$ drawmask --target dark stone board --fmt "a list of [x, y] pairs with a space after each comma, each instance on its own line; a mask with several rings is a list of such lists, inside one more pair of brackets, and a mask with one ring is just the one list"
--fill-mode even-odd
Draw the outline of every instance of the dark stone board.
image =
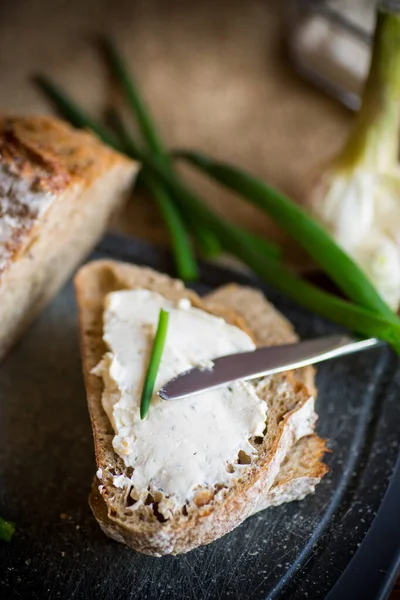
[[[318, 432], [328, 438], [332, 453], [326, 457], [331, 469], [313, 496], [304, 501], [273, 508], [251, 518], [233, 532], [210, 545], [179, 557], [149, 558], [112, 541], [102, 533], [89, 508], [87, 498], [95, 468], [92, 438], [79, 357], [77, 315], [71, 281], [38, 319], [0, 367], [0, 515], [16, 522], [17, 530], [11, 543], [0, 542], [0, 598], [116, 600], [131, 599], [205, 599], [323, 598], [341, 577], [340, 595], [332, 592], [331, 598], [384, 598], [398, 566], [400, 543], [400, 510], [394, 510], [394, 499], [400, 498], [399, 472], [393, 476], [399, 448], [400, 416], [400, 372], [398, 359], [386, 346], [323, 364], [318, 368]], [[278, 308], [292, 320], [302, 338], [338, 332], [337, 327], [305, 311], [251, 277], [216, 266], [202, 265], [202, 282], [193, 286], [201, 293], [232, 280], [261, 287]], [[108, 235], [91, 258], [106, 256], [144, 264], [171, 273], [171, 256], [141, 241]], [[350, 590], [351, 585], [361, 592], [355, 596]], [[392, 478], [391, 492], [384, 495]], [[374, 519], [384, 499], [385, 506]], [[354, 555], [352, 564], [341, 578]]]

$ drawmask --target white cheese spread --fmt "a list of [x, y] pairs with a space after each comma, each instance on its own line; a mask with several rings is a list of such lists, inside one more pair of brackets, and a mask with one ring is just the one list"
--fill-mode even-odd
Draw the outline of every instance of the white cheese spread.
[[[199, 487], [229, 484], [237, 472], [249, 466], [238, 464], [238, 452], [242, 451], [251, 456], [257, 453], [248, 438], [263, 435], [266, 419], [266, 403], [258, 398], [252, 385], [245, 382], [236, 382], [218, 389], [175, 401], [162, 401], [157, 392], [168, 380], [194, 366], [212, 367], [212, 358], [255, 348], [253, 341], [245, 332], [217, 317], [191, 306], [188, 300], [173, 303], [157, 293], [145, 290], [111, 292], [107, 297], [103, 320], [103, 335], [108, 351], [93, 372], [104, 379], [103, 406], [115, 431], [113, 446], [116, 452], [133, 471], [130, 482], [125, 478], [118, 479], [118, 484], [131, 483], [135, 489], [135, 498], [143, 502], [150, 491], [159, 491], [162, 498], [159, 503], [160, 513], [168, 506], [181, 506], [192, 499]], [[145, 420], [140, 419], [140, 395], [161, 308], [170, 312], [167, 336], [149, 412]]]

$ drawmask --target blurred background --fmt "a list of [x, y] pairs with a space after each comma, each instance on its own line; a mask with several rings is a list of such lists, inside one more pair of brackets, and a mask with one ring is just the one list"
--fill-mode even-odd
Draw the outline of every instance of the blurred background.
[[[63, 85], [87, 108], [99, 115], [107, 108], [110, 91], [108, 79], [94, 43], [95, 33], [110, 32], [124, 53], [166, 140], [170, 147], [200, 148], [229, 162], [235, 163], [268, 180], [295, 198], [299, 198], [319, 167], [337, 151], [351, 122], [351, 112], [299, 77], [288, 60], [283, 41], [289, 32], [289, 26], [283, 15], [284, 3], [272, 0], [228, 0], [193, 2], [182, 0], [36, 0], [28, 3], [22, 0], [1, 0], [0, 9], [0, 109], [19, 112], [49, 113], [51, 109], [32, 84], [30, 76], [40, 70]], [[280, 241], [285, 237], [271, 222], [254, 208], [188, 171], [193, 183], [209, 202], [236, 221], [256, 232]], [[136, 195], [116, 225], [119, 230], [161, 243], [166, 240], [166, 233], [152, 201], [140, 201]]]

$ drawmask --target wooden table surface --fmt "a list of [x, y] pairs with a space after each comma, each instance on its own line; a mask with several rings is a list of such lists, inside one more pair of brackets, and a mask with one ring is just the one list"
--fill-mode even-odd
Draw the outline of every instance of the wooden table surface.
[[[172, 147], [199, 148], [244, 167], [274, 184], [297, 199], [306, 192], [315, 175], [341, 145], [351, 122], [351, 115], [343, 108], [299, 79], [292, 71], [282, 53], [279, 1], [251, 0], [221, 0], [217, 3], [212, 0], [194, 3], [183, 0], [116, 0], [112, 2], [97, 0], [37, 0], [27, 3], [22, 0], [3, 0], [0, 5], [0, 108], [21, 112], [49, 112], [48, 106], [31, 84], [30, 76], [37, 71], [45, 72], [66, 86], [81, 103], [100, 117], [109, 103], [111, 90], [93, 41], [95, 33], [106, 32], [113, 34], [127, 58], [168, 144]], [[185, 175], [191, 183], [215, 208], [251, 230], [283, 243], [291, 261], [298, 257], [290, 242], [269, 219], [250, 206], [202, 178], [186, 170]], [[162, 244], [167, 242], [166, 232], [152, 202], [134, 196], [114, 226], [120, 231]], [[391, 597], [400, 599], [400, 585]]]

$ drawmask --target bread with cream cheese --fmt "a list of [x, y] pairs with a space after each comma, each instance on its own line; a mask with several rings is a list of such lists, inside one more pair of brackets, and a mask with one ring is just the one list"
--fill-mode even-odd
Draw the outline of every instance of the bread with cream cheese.
[[258, 291], [239, 286], [227, 286], [201, 299], [180, 282], [148, 269], [111, 261], [96, 261], [81, 268], [75, 279], [75, 284], [79, 310], [82, 355], [88, 402], [94, 436], [96, 459], [98, 468], [90, 497], [90, 505], [100, 525], [107, 535], [141, 552], [155, 556], [184, 553], [200, 545], [209, 543], [227, 533], [253, 514], [270, 506], [301, 498], [312, 491], [328, 469], [322, 462], [326, 443], [314, 434], [315, 414], [313, 397], [301, 378], [312, 384], [313, 371], [305, 368], [299, 376], [290, 372], [266, 378], [257, 388], [258, 395], [268, 404], [268, 424], [263, 437], [251, 440], [257, 452], [246, 470], [226, 488], [204, 488], [198, 491], [192, 501], [179, 508], [170, 519], [165, 520], [157, 509], [157, 499], [150, 489], [146, 503], [137, 508], [131, 493], [132, 487], [115, 485], [115, 478], [121, 475], [128, 478], [131, 474], [113, 448], [113, 430], [102, 406], [103, 380], [91, 372], [100, 361], [106, 349], [102, 337], [102, 320], [105, 297], [112, 291], [137, 288], [155, 291], [170, 300], [188, 299], [194, 305], [248, 330], [258, 345], [277, 344], [294, 341], [296, 337], [290, 324]]
[[63, 284], [83, 258], [94, 246], [102, 234], [113, 211], [118, 208], [127, 197], [132, 187], [137, 169], [134, 162], [105, 146], [92, 134], [74, 129], [68, 125], [53, 118], [37, 116], [25, 117], [0, 115], [0, 302], [1, 310], [0, 333], [0, 360], [26, 327]]

